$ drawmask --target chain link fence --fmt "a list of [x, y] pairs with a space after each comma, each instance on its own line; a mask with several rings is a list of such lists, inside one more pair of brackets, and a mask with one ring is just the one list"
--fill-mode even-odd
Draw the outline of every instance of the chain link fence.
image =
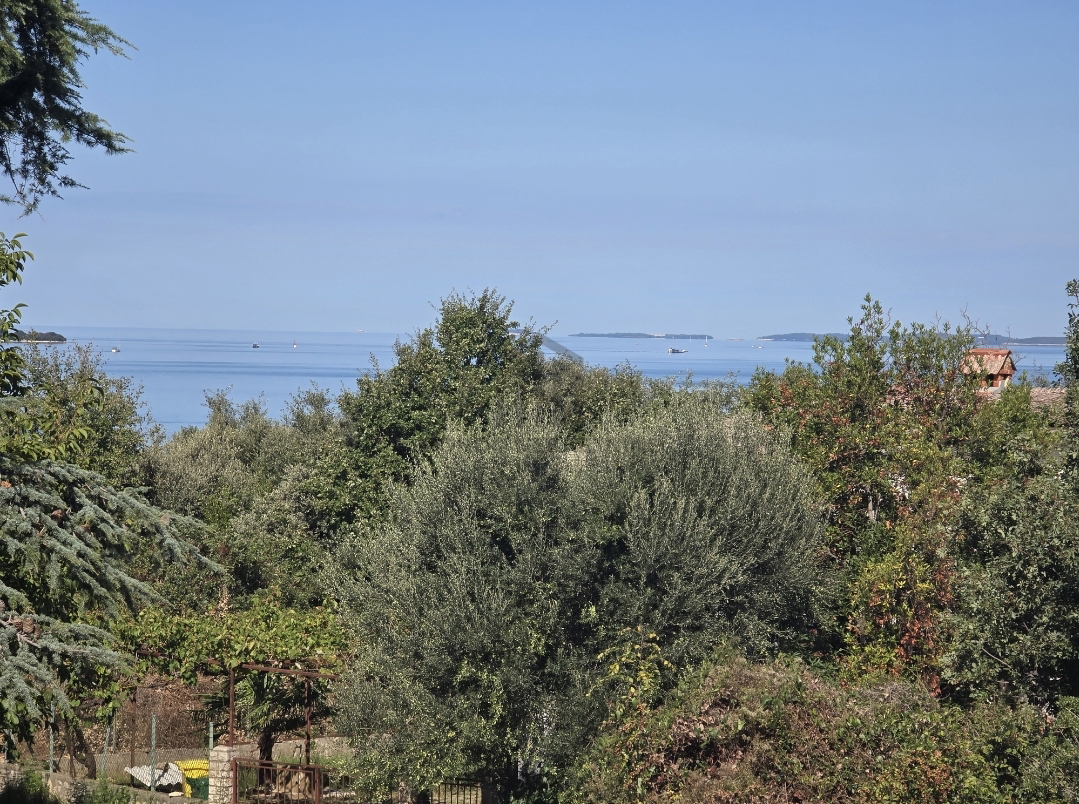
[[[192, 790], [191, 780], [206, 775], [205, 768], [211, 747], [225, 726], [213, 720], [203, 703], [204, 696], [220, 689], [219, 682], [207, 680], [194, 689], [169, 679], [150, 678], [138, 686], [108, 721], [86, 716], [71, 720], [54, 713], [50, 724], [40, 730], [31, 743], [16, 743], [9, 738], [4, 741], [4, 762], [15, 762], [29, 770], [66, 774], [75, 779], [105, 780], [113, 783], [149, 788], [154, 785], [163, 792], [179, 792], [190, 797], [205, 797], [204, 786], [196, 783]], [[176, 784], [168, 784], [170, 771]]]

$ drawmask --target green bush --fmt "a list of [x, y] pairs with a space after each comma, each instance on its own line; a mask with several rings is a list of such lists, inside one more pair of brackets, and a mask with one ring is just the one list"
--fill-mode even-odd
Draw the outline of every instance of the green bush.
[[765, 431], [754, 417], [725, 415], [710, 395], [690, 394], [628, 424], [610, 423], [595, 430], [576, 450], [564, 428], [544, 414], [509, 405], [493, 408], [486, 426], [453, 427], [412, 485], [395, 488], [388, 524], [363, 530], [340, 551], [329, 581], [362, 647], [359, 664], [338, 697], [338, 725], [359, 740], [356, 775], [376, 789], [403, 780], [417, 788], [453, 775], [477, 776], [496, 783], [517, 775], [518, 763], [555, 779], [572, 761], [607, 712], [599, 654], [624, 648], [627, 630], [651, 634], [665, 656], [685, 666], [706, 659], [717, 642], [735, 633], [756, 653], [773, 651], [809, 620], [817, 581], [818, 515], [808, 494], [809, 481], [781, 438]]
[[727, 650], [710, 666], [686, 680], [664, 705], [653, 709], [643, 705], [610, 723], [581, 763], [576, 787], [565, 800], [605, 802], [835, 802], [839, 804], [911, 804], [947, 802], [1074, 802], [1079, 799], [1079, 729], [1070, 708], [1053, 718], [1033, 708], [979, 705], [969, 710], [937, 702], [920, 686], [896, 682], [847, 687], [818, 677], [799, 661], [783, 660], [756, 665]]
[[134, 804], [136, 797], [133, 790], [114, 787], [102, 779], [95, 786], [91, 787], [84, 783], [76, 783], [75, 789], [70, 804]]
[[1079, 529], [1074, 496], [1067, 482], [1056, 476], [1045, 476], [1022, 482], [1003, 483], [989, 489], [974, 489], [966, 496], [957, 525], [955, 601], [948, 619], [952, 646], [944, 658], [945, 679], [960, 696], [968, 698], [1000, 698], [1052, 705], [1057, 696], [1079, 694]]
[[33, 773], [25, 773], [15, 779], [8, 779], [0, 790], [0, 804], [61, 804], [58, 799], [50, 794], [40, 775]]

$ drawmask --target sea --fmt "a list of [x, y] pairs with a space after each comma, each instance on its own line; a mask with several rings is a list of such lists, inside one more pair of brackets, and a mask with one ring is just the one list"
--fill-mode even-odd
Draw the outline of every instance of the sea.
[[[206, 395], [225, 390], [236, 403], [259, 398], [271, 415], [281, 416], [294, 394], [314, 386], [334, 392], [355, 387], [356, 379], [377, 365], [388, 369], [394, 362], [394, 342], [408, 340], [413, 333], [343, 332], [76, 327], [58, 325], [45, 328], [63, 333], [70, 343], [89, 343], [99, 350], [109, 374], [130, 377], [142, 390], [142, 401], [155, 421], [171, 434], [184, 427], [204, 425], [207, 416]], [[787, 361], [810, 362], [813, 355], [811, 342], [771, 341], [748, 339], [683, 340], [580, 337], [552, 332], [547, 337], [578, 354], [589, 365], [612, 367], [627, 363], [651, 378], [731, 379], [742, 384], [748, 381], [758, 367], [781, 372]], [[1018, 370], [1051, 376], [1053, 366], [1063, 359], [1063, 346], [1014, 346]], [[687, 350], [680, 354], [669, 354], [670, 347]], [[43, 347], [65, 349], [63, 345]]]

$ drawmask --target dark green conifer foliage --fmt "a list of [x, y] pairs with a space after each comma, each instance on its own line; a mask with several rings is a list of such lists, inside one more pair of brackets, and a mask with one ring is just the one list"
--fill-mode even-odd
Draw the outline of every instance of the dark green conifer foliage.
[[[179, 528], [199, 529], [200, 525], [154, 508], [135, 492], [117, 490], [100, 474], [52, 459], [76, 456], [99, 434], [84, 424], [84, 415], [102, 395], [94, 382], [83, 384], [75, 396], [59, 401], [45, 389], [28, 387], [25, 358], [17, 348], [0, 346], [0, 426], [0, 722], [16, 736], [27, 740], [52, 702], [62, 717], [71, 718], [74, 703], [85, 686], [107, 684], [107, 670], [122, 663], [103, 627], [119, 613], [159, 597], [133, 573], [136, 565], [147, 571], [162, 563], [201, 558], [179, 537]], [[21, 249], [19, 236], [9, 240], [0, 235], [0, 286], [19, 280], [29, 253]], [[11, 340], [21, 309], [0, 311], [0, 343]], [[68, 415], [77, 424], [59, 427]], [[52, 415], [62, 408], [65, 416]]]
[[118, 667], [123, 661], [104, 628], [114, 616], [161, 597], [134, 574], [136, 565], [149, 572], [165, 563], [201, 559], [180, 536], [181, 529], [200, 527], [193, 521], [171, 515], [151, 506], [135, 492], [115, 490], [101, 475], [69, 465], [52, 462], [14, 463], [5, 459], [0, 465], [0, 720], [17, 736], [26, 740], [53, 702], [59, 714], [69, 716], [83, 683], [101, 684], [100, 669]]
[[84, 86], [77, 67], [91, 53], [103, 49], [123, 56], [123, 47], [131, 45], [87, 14], [72, 0], [4, 0], [0, 5], [0, 167], [13, 184], [13, 195], [0, 194], [0, 200], [21, 205], [27, 215], [37, 209], [44, 196], [60, 196], [60, 189], [83, 186], [62, 171], [70, 156], [68, 145], [72, 142], [104, 149], [107, 154], [126, 152], [126, 137], [110, 128], [101, 117], [82, 108], [80, 91]]

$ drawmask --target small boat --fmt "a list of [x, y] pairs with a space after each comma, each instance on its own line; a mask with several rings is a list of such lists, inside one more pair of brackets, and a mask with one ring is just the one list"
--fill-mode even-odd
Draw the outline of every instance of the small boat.
[[293, 347], [294, 349], [297, 348], [297, 343], [294, 339]]
[[116, 353], [120, 352], [120, 348], [118, 346], [114, 346], [111, 350], [111, 352]]
[[252, 348], [256, 349], [260, 348], [260, 346], [258, 342], [253, 342], [252, 344]]
[[667, 350], [669, 354], [683, 354], [688, 352], [688, 349], [683, 349], [671, 347]]

